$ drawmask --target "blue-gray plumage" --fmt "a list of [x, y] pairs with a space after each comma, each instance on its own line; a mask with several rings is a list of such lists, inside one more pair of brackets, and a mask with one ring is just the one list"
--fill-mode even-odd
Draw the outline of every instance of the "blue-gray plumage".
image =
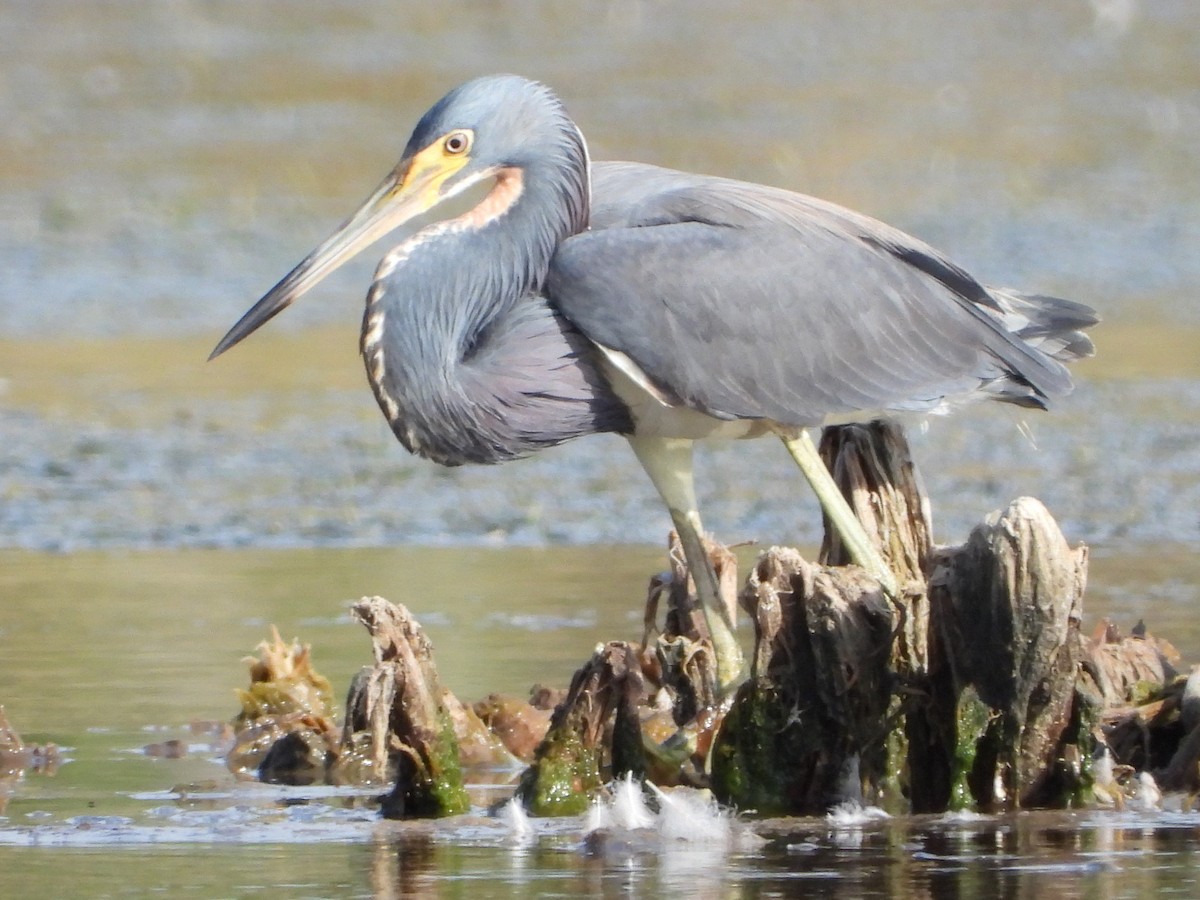
[[[947, 403], [987, 396], [1037, 408], [1071, 389], [1070, 377], [1060, 361], [1029, 341], [1033, 330], [1048, 323], [1054, 336], [1095, 323], [1091, 309], [1054, 298], [1027, 298], [985, 287], [932, 248], [883, 223], [816, 199], [780, 189], [629, 163], [598, 163], [594, 168], [592, 230], [563, 243], [553, 261], [546, 291], [555, 305], [595, 342], [629, 353], [657, 385], [688, 405], [720, 418], [765, 418], [791, 425], [818, 426], [830, 418], [876, 412], [932, 412]], [[1073, 332], [1055, 353], [1064, 361], [1091, 352], [1090, 341]]]
[[491, 76], [456, 87], [421, 118], [396, 168], [357, 212], [256, 304], [217, 345], [213, 357], [249, 335], [348, 258], [414, 216], [482, 181], [492, 185], [485, 199], [465, 215], [426, 227], [389, 252], [378, 267], [363, 316], [362, 351], [371, 388], [397, 437], [408, 449], [447, 465], [502, 462], [593, 432], [624, 433], [669, 507], [712, 632], [722, 682], [731, 685], [741, 667], [731, 611], [722, 607], [702, 543], [690, 465], [694, 439], [775, 434], [783, 439], [855, 558], [893, 595], [894, 579], [825, 472], [802, 428], [906, 412], [932, 413], [981, 397], [1040, 408], [1072, 387], [1064, 363], [1093, 352], [1082, 330], [1097, 321], [1093, 311], [1077, 303], [986, 287], [932, 248], [894, 228], [839, 206], [780, 189], [630, 163], [590, 163], [582, 135], [548, 88], [516, 76]]

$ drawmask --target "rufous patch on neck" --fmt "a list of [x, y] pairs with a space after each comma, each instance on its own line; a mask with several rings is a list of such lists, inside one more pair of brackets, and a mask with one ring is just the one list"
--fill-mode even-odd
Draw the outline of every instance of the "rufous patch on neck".
[[480, 228], [505, 214], [523, 193], [523, 171], [516, 167], [506, 167], [495, 170], [495, 183], [492, 189], [480, 203], [466, 213], [454, 220], [454, 224], [468, 230], [474, 230]]

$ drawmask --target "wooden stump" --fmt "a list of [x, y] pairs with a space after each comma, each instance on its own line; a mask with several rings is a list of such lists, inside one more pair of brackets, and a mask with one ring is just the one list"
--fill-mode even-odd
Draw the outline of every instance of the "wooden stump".
[[[827, 535], [820, 564], [807, 562], [794, 550], [773, 547], [762, 554], [738, 596], [736, 558], [722, 546], [706, 543], [725, 604], [739, 600], [756, 627], [751, 676], [732, 700], [720, 700], [713, 647], [676, 538], [669, 547], [671, 570], [650, 582], [642, 643], [612, 642], [599, 646], [555, 708], [517, 794], [536, 814], [582, 813], [605, 782], [628, 773], [664, 784], [706, 784], [724, 802], [765, 814], [818, 814], [846, 798], [911, 812], [1075, 805], [1089, 794], [1118, 805], [1130, 795], [1134, 769], [1152, 773], [1166, 789], [1200, 790], [1200, 668], [1184, 680], [1173, 648], [1138, 628], [1125, 639], [1107, 622], [1088, 641], [1079, 632], [1088, 560], [1086, 547], [1071, 549], [1041, 503], [1024, 497], [986, 518], [960, 547], [934, 547], [925, 497], [901, 429], [891, 423], [828, 429], [821, 443], [822, 456], [897, 575], [901, 596], [888, 598], [874, 579], [846, 561], [837, 537]], [[372, 597], [355, 605], [353, 613], [371, 632], [376, 664], [354, 680], [340, 749], [309, 701], [329, 693], [296, 644], [278, 663], [252, 669], [252, 690], [243, 696], [243, 718], [266, 719], [246, 739], [247, 759], [269, 746], [290, 777], [317, 778], [322, 766], [362, 784], [394, 772], [395, 787], [384, 802], [385, 815], [441, 815], [466, 809], [458, 748], [466, 745], [472, 764], [512, 762], [480, 717], [507, 735], [515, 753], [527, 758], [553, 701], [514, 705], [496, 697], [469, 709], [440, 688], [428, 638], [404, 609]], [[274, 729], [291, 722], [311, 741], [281, 740]], [[1094, 764], [1100, 748], [1115, 766]], [[657, 618], [665, 597], [667, 609], [661, 634]]]
[[[835, 427], [824, 429], [819, 450], [837, 484], [896, 576], [902, 595], [895, 603], [899, 618], [891, 651], [891, 669], [894, 676], [887, 770], [893, 777], [877, 792], [892, 810], [907, 806], [916, 812], [944, 808], [929, 798], [925, 753], [939, 727], [927, 701], [930, 658], [930, 606], [927, 579], [935, 549], [930, 504], [901, 425], [894, 422], [878, 421], [867, 424]], [[839, 537], [826, 525], [819, 561], [830, 566], [850, 564]]]
[[724, 801], [777, 813], [820, 813], [839, 798], [857, 797], [892, 808], [926, 813], [963, 805], [989, 809], [1064, 803], [1086, 790], [1095, 714], [1075, 688], [1085, 650], [1079, 633], [1087, 549], [1071, 550], [1042, 504], [1025, 497], [985, 519], [962, 548], [934, 548], [928, 504], [900, 427], [889, 422], [827, 429], [821, 441], [822, 458], [902, 584], [902, 596], [889, 605], [875, 583], [848, 562], [837, 535], [826, 533], [821, 566], [806, 563], [795, 552], [773, 548], [761, 557], [741, 600], [757, 625], [753, 680], [741, 690], [717, 740], [713, 760], [714, 789]]
[[366, 742], [375, 771], [395, 770], [395, 785], [382, 804], [386, 818], [443, 816], [465, 812], [470, 806], [464, 787], [454, 727], [434, 665], [432, 644], [409, 611], [380, 597], [363, 598], [351, 607], [351, 614], [369, 630], [372, 640], [375, 664], [356, 680], [347, 701], [344, 745], [349, 746]]
[[[907, 581], [925, 582], [929, 557], [933, 546], [929, 503], [901, 427], [894, 422], [878, 421], [867, 424], [824, 428], [819, 446], [820, 455], [868, 534], [891, 566], [901, 584]], [[851, 561], [837, 533], [829, 527], [827, 521], [819, 561], [828, 566], [849, 565]]]
[[889, 660], [897, 616], [876, 581], [855, 567], [827, 567], [805, 562], [795, 550], [774, 547], [762, 554], [741, 596], [756, 626], [756, 646], [751, 680], [741, 687], [715, 741], [712, 757], [712, 787], [719, 800], [764, 814], [800, 814], [824, 811], [848, 793], [861, 797], [864, 784], [872, 800], [889, 779], [887, 741], [893, 681]]
[[[521, 780], [517, 795], [530, 810], [539, 815], [576, 814], [585, 810], [595, 794], [607, 781], [631, 774], [639, 778], [650, 776], [658, 784], [696, 783], [703, 779], [703, 762], [725, 709], [718, 701], [716, 659], [703, 613], [697, 602], [677, 536], [672, 533], [669, 546], [670, 573], [652, 578], [647, 597], [642, 646], [615, 641], [599, 646], [588, 663], [575, 673], [570, 689], [553, 714], [549, 728]], [[732, 606], [736, 596], [736, 557], [721, 545], [705, 540], [705, 548], [716, 571], [723, 600]], [[656, 635], [658, 612], [666, 597], [663, 631]]]
[[[930, 796], [967, 794], [954, 784], [965, 778], [969, 794], [981, 809], [1061, 804], [1082, 784], [1057, 761], [1091, 753], [1090, 744], [1081, 752], [1077, 745], [1087, 738], [1077, 720], [1072, 730], [1077, 673], [1084, 654], [1080, 628], [1087, 563], [1087, 548], [1071, 549], [1044, 506], [1033, 498], [1020, 498], [976, 527], [963, 547], [941, 552], [930, 584], [938, 648], [938, 665], [929, 673], [936, 709], [943, 725], [941, 753], [934, 749], [926, 770], [948, 780], [930, 788]], [[970, 760], [970, 771], [940, 770], [952, 759]], [[964, 733], [960, 725], [971, 720], [986, 722], [981, 734]], [[962, 705], [982, 704], [974, 714]], [[1077, 747], [1068, 754], [1067, 743]]]
[[258, 658], [250, 658], [250, 687], [237, 693], [242, 707], [232, 723], [234, 733], [232, 745], [226, 755], [226, 766], [236, 775], [247, 778], [253, 771], [262, 782], [295, 785], [323, 783], [337, 756], [338, 744], [336, 729], [332, 719], [332, 686], [312, 665], [310, 648], [297, 642], [285, 643], [276, 629], [272, 628], [272, 639], [258, 644]]
[[[534, 760], [522, 777], [516, 796], [536, 815], [575, 815], [586, 811], [593, 796], [606, 782], [605, 770], [611, 768], [611, 778], [630, 772], [640, 777], [645, 772], [635, 709], [646, 691], [635, 646], [625, 642], [611, 642], [597, 648], [588, 664], [576, 672], [566, 698], [555, 709], [548, 732], [537, 749]], [[611, 745], [605, 748], [603, 740], [614, 712], [617, 720], [611, 732]]]
[[932, 545], [928, 505], [901, 428], [889, 422], [825, 429], [820, 445], [821, 455], [850, 504], [896, 574], [903, 596], [890, 604], [876, 582], [850, 563], [838, 536], [827, 527], [819, 566], [804, 561], [796, 551], [773, 548], [762, 555], [741, 598], [756, 627], [753, 679], [740, 692], [713, 749], [713, 787], [720, 799], [740, 806], [791, 814], [817, 814], [844, 797], [864, 798], [897, 810], [905, 804], [909, 736], [923, 712], [912, 701], [919, 695], [928, 664], [928, 608], [924, 571]]

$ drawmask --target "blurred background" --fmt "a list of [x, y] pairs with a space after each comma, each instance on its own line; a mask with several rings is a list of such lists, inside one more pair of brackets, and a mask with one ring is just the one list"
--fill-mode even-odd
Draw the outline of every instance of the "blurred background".
[[[1200, 268], [1200, 7], [1186, 0], [880, 4], [868, 2], [749, 3], [324, 3], [167, 0], [129, 4], [7, 3], [0, 125], [0, 546], [61, 550], [101, 547], [270, 546], [661, 541], [667, 524], [648, 485], [619, 439], [595, 439], [508, 467], [448, 472], [405, 455], [376, 413], [355, 352], [362, 300], [385, 241], [226, 359], [203, 363], [215, 338], [363, 199], [395, 161], [417, 117], [450, 86], [481, 73], [511, 70], [549, 82], [565, 100], [599, 158], [627, 158], [770, 183], [828, 198], [888, 221], [933, 243], [984, 280], [1079, 299], [1102, 311], [1098, 360], [1078, 368], [1081, 389], [1052, 416], [1029, 416], [1036, 444], [1018, 434], [1013, 416], [994, 407], [931, 425], [918, 450], [945, 540], [959, 539], [982, 512], [1022, 492], [1042, 496], [1077, 540], [1196, 540], [1200, 534], [1197, 368]], [[814, 540], [816, 510], [774, 445], [705, 454], [700, 471], [709, 526], [725, 539]]]

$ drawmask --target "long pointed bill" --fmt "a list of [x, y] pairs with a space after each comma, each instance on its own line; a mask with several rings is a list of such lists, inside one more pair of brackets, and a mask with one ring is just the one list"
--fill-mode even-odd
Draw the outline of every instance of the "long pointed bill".
[[438, 190], [446, 172], [434, 173], [427, 168], [409, 165], [393, 171], [359, 209], [329, 238], [314, 250], [250, 309], [219, 342], [208, 358], [212, 360], [250, 335], [344, 263], [380, 238], [443, 200]]

